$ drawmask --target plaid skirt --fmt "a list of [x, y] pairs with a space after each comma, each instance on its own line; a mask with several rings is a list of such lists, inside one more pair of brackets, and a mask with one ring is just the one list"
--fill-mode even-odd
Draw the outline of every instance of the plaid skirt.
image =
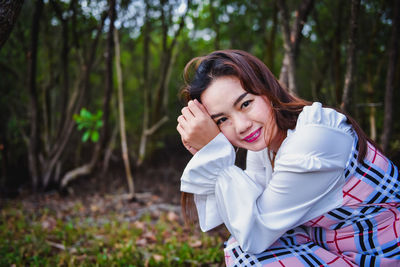
[[246, 253], [242, 250], [236, 240], [232, 236], [225, 244], [224, 251], [226, 266], [400, 266], [400, 184], [398, 170], [396, 166], [370, 144], [368, 144], [368, 152], [363, 162], [357, 162], [358, 148], [356, 141], [352, 150], [352, 156], [345, 169], [345, 183], [343, 189], [343, 203], [341, 207], [320, 216], [294, 229], [288, 231], [266, 250], [259, 254], [254, 255]]

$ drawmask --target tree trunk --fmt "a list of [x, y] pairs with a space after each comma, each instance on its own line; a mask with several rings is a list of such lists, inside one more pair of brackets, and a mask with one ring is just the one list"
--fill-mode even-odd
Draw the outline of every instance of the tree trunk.
[[123, 81], [122, 77], [122, 73], [120, 59], [120, 45], [118, 36], [118, 32], [115, 28], [114, 32], [115, 54], [115, 61], [117, 74], [118, 86], [118, 98], [119, 116], [120, 134], [121, 140], [122, 156], [124, 163], [130, 198], [134, 198], [135, 194], [134, 183], [130, 167], [128, 150], [126, 136], [125, 124], [124, 105], [123, 90], [122, 81]]
[[[72, 114], [78, 113], [83, 104], [84, 97], [89, 88], [90, 80], [90, 75], [94, 62], [99, 41], [107, 14], [106, 12], [102, 15], [100, 23], [97, 28], [96, 36], [94, 38], [89, 55], [86, 59], [82, 59], [81, 74], [80, 78], [76, 81], [74, 93], [72, 95], [69, 100], [69, 104], [66, 111], [65, 121], [63, 122], [62, 127], [61, 135], [52, 146], [51, 150], [46, 161], [42, 165], [43, 174], [42, 179], [45, 188], [48, 184], [56, 166], [60, 159], [68, 144], [74, 129], [75, 123], [72, 119]], [[66, 173], [62, 180], [62, 184], [67, 184], [66, 176], [70, 174]]]
[[0, 3], [0, 50], [4, 44], [7, 40], [15, 24], [21, 10], [24, 0], [2, 0]]
[[38, 163], [39, 134], [39, 120], [38, 111], [39, 107], [36, 86], [37, 60], [37, 53], [38, 47], [40, 19], [43, 7], [43, 1], [41, 0], [36, 1], [33, 17], [32, 19], [31, 36], [31, 42], [30, 49], [28, 53], [28, 86], [30, 101], [30, 132], [28, 148], [28, 158], [29, 168], [32, 186], [34, 191], [38, 190], [39, 183], [39, 179], [40, 175]]
[[313, 8], [314, 2], [313, 0], [303, 0], [298, 8], [295, 13], [296, 15], [294, 23], [292, 25], [292, 29], [290, 29], [290, 17], [287, 6], [285, 0], [278, 0], [277, 3], [280, 12], [281, 18], [281, 26], [283, 34], [284, 46], [285, 52], [280, 74], [280, 82], [286, 86], [290, 92], [296, 95], [298, 94], [297, 86], [296, 81], [296, 60], [299, 50], [299, 46], [302, 38], [302, 30], [309, 14]]
[[[184, 15], [180, 19], [179, 27], [178, 28], [174, 35], [170, 45], [168, 46], [167, 41], [169, 28], [166, 20], [173, 21], [165, 16], [164, 9], [161, 10], [161, 14], [163, 33], [162, 57], [160, 69], [160, 77], [154, 94], [153, 105], [151, 105], [150, 100], [148, 73], [149, 50], [150, 36], [150, 29], [148, 17], [149, 7], [148, 2], [145, 1], [146, 7], [145, 23], [143, 27], [144, 45], [143, 43], [144, 51], [143, 65], [144, 75], [144, 104], [143, 125], [141, 138], [140, 140], [139, 153], [137, 161], [137, 165], [141, 165], [144, 159], [146, 151], [147, 139], [151, 135], [167, 121], [168, 117], [165, 115], [161, 118], [161, 114], [167, 114], [168, 108], [169, 92], [168, 87], [171, 71], [175, 58], [174, 50], [176, 46], [178, 37], [183, 29], [186, 16], [191, 5], [191, 0], [188, 0], [187, 5], [187, 9]], [[152, 111], [153, 124], [150, 128], [150, 111]], [[166, 2], [161, 1], [161, 5]]]
[[376, 109], [375, 105], [371, 105], [370, 108], [369, 118], [370, 126], [370, 138], [375, 141], [376, 139], [377, 132], [376, 131]]
[[109, 141], [104, 153], [104, 156], [102, 166], [102, 172], [104, 176], [107, 172], [109, 168], [109, 164], [112, 156], [113, 150], [114, 150], [117, 137], [119, 131], [119, 127], [118, 123], [116, 123], [113, 130]]
[[341, 30], [342, 32], [342, 18], [343, 8], [345, 4], [343, 0], [338, 2], [337, 15], [337, 23], [335, 28], [335, 32], [333, 40], [333, 73], [334, 79], [335, 97], [336, 107], [341, 103], [342, 89], [342, 69], [341, 60], [342, 56], [341, 55], [342, 35]]
[[[5, 134], [5, 130], [0, 133], [0, 154], [1, 154], [0, 158], [1, 164], [0, 183], [0, 188], [5, 188], [5, 184], [7, 180], [8, 175], [8, 143], [7, 138]], [[3, 130], [3, 127], [0, 126], [0, 129]]]
[[278, 21], [278, 10], [277, 5], [275, 0], [273, 4], [274, 5], [273, 20], [272, 27], [268, 41], [267, 48], [266, 59], [266, 63], [272, 73], [275, 73], [275, 42], [277, 29]]
[[219, 7], [218, 2], [215, 6], [215, 0], [210, 0], [209, 6], [210, 10], [210, 12], [211, 20], [213, 24], [213, 28], [215, 31], [214, 45], [214, 49], [216, 50], [220, 50], [220, 24], [217, 19], [216, 9]]
[[103, 149], [109, 138], [109, 125], [110, 103], [111, 97], [113, 89], [113, 63], [114, 41], [114, 36], [113, 38], [114, 30], [114, 24], [116, 17], [116, 0], [109, 0], [109, 17], [110, 21], [109, 30], [107, 34], [107, 41], [106, 64], [106, 84], [104, 96], [103, 101], [103, 119], [102, 136], [100, 140], [100, 144]]
[[380, 77], [377, 74], [381, 73], [381, 68], [382, 64], [380, 63], [376, 64], [373, 59], [373, 50], [375, 42], [376, 42], [377, 34], [381, 29], [379, 27], [382, 17], [380, 16], [376, 16], [373, 24], [370, 29], [371, 33], [369, 40], [368, 51], [366, 55], [366, 86], [365, 84], [367, 95], [367, 103], [366, 105], [369, 109], [369, 123], [370, 127], [369, 136], [372, 140], [376, 141], [377, 136], [376, 121], [376, 110], [380, 103], [374, 103], [374, 97], [375, 93], [374, 86], [376, 84], [376, 80]]
[[[62, 29], [62, 48], [61, 52], [62, 74], [63, 83], [62, 86], [62, 91], [60, 99], [61, 100], [60, 111], [60, 115], [59, 126], [56, 134], [56, 138], [59, 138], [61, 133], [63, 123], [64, 123], [66, 115], [66, 111], [69, 97], [69, 63], [68, 59], [69, 55], [69, 44], [68, 23], [68, 19], [63, 17], [63, 12], [61, 8], [57, 2], [53, 0], [50, 1], [56, 14], [61, 23]], [[72, 9], [72, 2], [70, 5], [70, 9]]]
[[166, 114], [168, 110], [168, 98], [169, 94], [168, 85], [170, 77], [172, 67], [174, 63], [175, 59], [174, 57], [175, 55], [174, 51], [177, 44], [178, 37], [183, 29], [185, 20], [187, 14], [190, 9], [191, 4], [191, 0], [187, 0], [187, 8], [185, 14], [184, 13], [180, 19], [179, 26], [174, 35], [170, 45], [168, 47], [167, 41], [169, 29], [167, 22], [166, 23], [167, 18], [164, 16], [162, 16], [163, 33], [163, 40], [162, 60], [160, 70], [160, 78], [156, 90], [154, 104], [152, 109], [154, 112], [153, 121], [157, 121], [161, 118], [162, 114]]
[[290, 31], [289, 27], [290, 19], [287, 8], [285, 0], [278, 0], [278, 6], [280, 10], [281, 18], [281, 28], [283, 35], [284, 47], [284, 51], [285, 51], [283, 60], [279, 79], [281, 83], [283, 83], [286, 87], [291, 93], [297, 94], [297, 91], [295, 79], [294, 55], [293, 52], [294, 50], [291, 41]]
[[[114, 23], [116, 18], [115, 5], [115, 0], [109, 0], [109, 7], [108, 16], [110, 19], [109, 29], [107, 35], [106, 67], [106, 83], [104, 96], [103, 101], [103, 126], [101, 130], [99, 142], [96, 145], [93, 153], [90, 162], [67, 172], [62, 179], [61, 184], [62, 188], [66, 187], [69, 182], [81, 176], [86, 175], [92, 172], [94, 167], [101, 155], [105, 145], [108, 139], [108, 124], [110, 109], [110, 102], [112, 91], [112, 66], [113, 44], [113, 39]], [[94, 52], [92, 49], [91, 54], [89, 61], [93, 63], [95, 56]], [[88, 75], [86, 80], [85, 78], [85, 88], [88, 88], [89, 79]], [[95, 42], [96, 46], [98, 40], [96, 37]], [[106, 15], [102, 17], [105, 19]]]
[[341, 107], [342, 111], [348, 112], [350, 107], [351, 101], [351, 92], [353, 88], [354, 78], [354, 74], [356, 66], [356, 41], [358, 13], [359, 12], [360, 0], [352, 0], [351, 5], [351, 11], [350, 26], [347, 49], [347, 56], [346, 69], [345, 80], [342, 98]]
[[149, 65], [150, 55], [149, 51], [150, 41], [150, 22], [149, 15], [150, 9], [148, 1], [145, 1], [145, 18], [142, 35], [143, 35], [143, 87], [144, 101], [143, 108], [144, 108], [143, 112], [143, 116], [142, 131], [140, 140], [138, 157], [136, 161], [137, 166], [141, 165], [144, 159], [146, 149], [147, 139], [146, 130], [149, 124], [150, 99], [149, 88]]
[[99, 144], [98, 146], [97, 144], [94, 151], [92, 155], [92, 158], [90, 162], [67, 172], [62, 179], [61, 184], [61, 188], [65, 188], [68, 184], [71, 181], [75, 179], [80, 176], [87, 175], [91, 173], [96, 163], [99, 158], [101, 153]]
[[395, 4], [393, 14], [392, 31], [390, 41], [388, 56], [389, 57], [387, 73], [386, 80], [385, 97], [384, 120], [383, 132], [381, 138], [382, 149], [385, 153], [389, 153], [389, 147], [393, 124], [393, 100], [394, 94], [395, 74], [397, 66], [398, 56], [399, 50], [400, 28], [400, 1], [395, 1]]

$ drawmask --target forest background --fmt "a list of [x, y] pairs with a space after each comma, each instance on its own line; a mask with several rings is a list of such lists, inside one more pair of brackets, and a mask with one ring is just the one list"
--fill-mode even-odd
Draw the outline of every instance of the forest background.
[[261, 59], [290, 91], [310, 101], [319, 101], [327, 105], [340, 108], [353, 116], [371, 138], [381, 145], [384, 152], [398, 165], [400, 161], [400, 105], [400, 83], [399, 50], [400, 28], [399, 0], [340, 0], [336, 1], [290, 0], [209, 0], [205, 1], [191, 0], [31, 0], [1, 1], [0, 12], [0, 194], [2, 200], [23, 196], [37, 203], [50, 193], [62, 197], [89, 195], [117, 192], [122, 195], [121, 201], [129, 200], [144, 205], [159, 197], [158, 203], [179, 204], [179, 176], [191, 155], [182, 147], [176, 128], [176, 120], [184, 103], [178, 96], [183, 83], [182, 75], [185, 64], [192, 58], [220, 49], [239, 49], [247, 51]]

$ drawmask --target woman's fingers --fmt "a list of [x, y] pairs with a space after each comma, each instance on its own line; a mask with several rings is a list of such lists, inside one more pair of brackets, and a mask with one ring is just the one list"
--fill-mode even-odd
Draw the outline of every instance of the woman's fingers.
[[187, 124], [185, 117], [183, 115], [179, 115], [181, 116], [178, 116], [177, 120], [179, 124], [184, 125], [186, 122]]
[[195, 98], [194, 103], [197, 104], [195, 105], [199, 107], [202, 112], [208, 115], [209, 115], [209, 114], [205, 107], [196, 99]]
[[193, 101], [189, 101], [188, 103], [188, 107], [194, 116], [195, 117], [199, 118], [207, 114], [208, 115], [206, 112], [204, 115], [204, 113], [197, 104]]
[[188, 106], [183, 108], [182, 108], [181, 112], [182, 114], [185, 118], [185, 120], [189, 121], [193, 119], [194, 118], [195, 118], [194, 114], [192, 112], [189, 108]]
[[182, 141], [186, 148], [193, 154], [199, 150], [214, 138], [220, 131], [218, 127], [212, 119], [206, 110], [204, 106], [197, 101], [189, 101], [188, 106], [182, 109], [182, 115], [179, 116], [177, 120], [178, 122], [177, 129], [181, 136], [183, 141]]
[[181, 123], [178, 123], [177, 127], [177, 131], [178, 131], [182, 138], [183, 140], [183, 137], [185, 134], [184, 128], [183, 128]]
[[189, 101], [188, 106], [190, 110], [195, 117], [206, 117], [210, 118], [210, 116], [208, 112], [204, 106], [196, 99], [192, 101]]

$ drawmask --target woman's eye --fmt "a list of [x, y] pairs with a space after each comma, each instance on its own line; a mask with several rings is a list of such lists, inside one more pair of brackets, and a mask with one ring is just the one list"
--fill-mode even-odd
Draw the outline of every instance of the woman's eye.
[[217, 126], [218, 125], [219, 125], [228, 119], [225, 117], [223, 117], [219, 119], [216, 121]]
[[246, 100], [248, 101], [244, 101], [241, 106], [241, 108], [244, 108], [250, 105], [251, 101], [252, 100]]

